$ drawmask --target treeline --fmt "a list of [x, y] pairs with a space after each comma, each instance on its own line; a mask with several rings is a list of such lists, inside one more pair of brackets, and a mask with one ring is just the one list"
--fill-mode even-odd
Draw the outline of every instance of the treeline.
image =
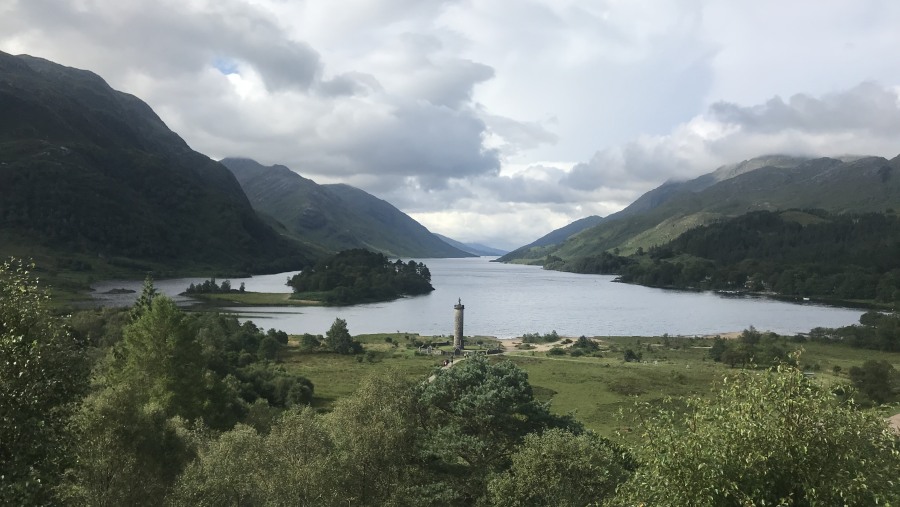
[[327, 304], [340, 305], [389, 300], [406, 295], [417, 295], [426, 294], [434, 290], [431, 284], [431, 273], [425, 264], [411, 260], [405, 263], [401, 259], [391, 262], [384, 254], [372, 252], [364, 249], [354, 249], [344, 251], [321, 261], [311, 268], [289, 278], [287, 283], [296, 294], [302, 294], [306, 297], [321, 300]]
[[[710, 358], [717, 362], [725, 363], [732, 367], [769, 367], [781, 364], [789, 364], [796, 365], [796, 359], [791, 355], [797, 351], [798, 346], [789, 347], [782, 338], [773, 333], [761, 333], [752, 326], [744, 330], [736, 340], [726, 340], [719, 337], [715, 338], [709, 352]], [[798, 337], [797, 342], [805, 341], [804, 337]]]
[[900, 352], [900, 317], [897, 313], [889, 314], [873, 311], [868, 311], [861, 316], [859, 325], [846, 326], [834, 329], [822, 328], [814, 328], [810, 333], [810, 338], [814, 340], [829, 341], [840, 341], [856, 348], [860, 348], [892, 352]]
[[554, 330], [549, 333], [545, 334], [535, 333], [526, 333], [522, 335], [521, 339], [522, 343], [534, 344], [539, 343], [552, 343], [560, 340], [560, 337], [557, 332]]
[[[624, 262], [619, 275], [622, 281], [650, 286], [766, 292], [800, 297], [871, 300], [886, 302], [900, 302], [900, 218], [881, 214], [832, 215], [822, 211], [789, 212], [781, 213], [759, 211], [693, 229], [667, 244], [649, 249], [646, 255], [635, 257], [639, 262]], [[804, 224], [789, 217], [798, 214], [811, 223]]]
[[220, 284], [216, 282], [215, 278], [212, 278], [198, 284], [191, 283], [184, 293], [188, 295], [205, 294], [216, 294], [237, 292], [241, 293], [245, 292], [245, 285], [242, 281], [238, 289], [232, 289], [230, 280], [223, 280]]
[[[727, 340], [717, 337], [709, 350], [710, 359], [735, 367], [766, 368], [779, 365], [799, 366], [797, 361], [802, 343], [808, 340], [826, 342], [838, 341], [856, 347], [887, 351], [900, 351], [900, 315], [888, 315], [875, 312], [868, 312], [860, 318], [860, 325], [848, 326], [836, 329], [815, 328], [808, 336], [799, 334], [789, 340], [770, 332], [761, 333], [752, 327], [743, 331], [737, 339]], [[852, 387], [856, 389], [857, 401], [867, 406], [900, 401], [900, 373], [886, 360], [868, 360], [857, 366], [853, 366], [846, 371]], [[843, 386], [838, 386], [833, 393], [846, 398], [853, 395]], [[838, 374], [842, 369], [836, 365], [833, 373]], [[818, 369], [818, 365], [812, 365], [813, 374]]]

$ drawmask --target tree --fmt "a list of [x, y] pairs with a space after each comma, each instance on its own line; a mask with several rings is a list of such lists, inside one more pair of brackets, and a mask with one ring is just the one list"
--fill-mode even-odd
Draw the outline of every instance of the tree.
[[140, 301], [132, 313], [138, 317], [124, 329], [122, 341], [114, 346], [103, 363], [96, 368], [98, 389], [87, 398], [80, 408], [74, 426], [78, 431], [78, 463], [70, 473], [71, 482], [66, 495], [76, 504], [103, 505], [152, 505], [165, 495], [186, 463], [192, 458], [193, 451], [187, 438], [186, 421], [194, 421], [215, 412], [218, 407], [211, 402], [208, 370], [188, 318], [167, 296], [156, 296], [149, 299], [149, 306]]
[[346, 501], [339, 503], [333, 495], [340, 487], [340, 477], [334, 473], [335, 467], [330, 436], [313, 410], [307, 408], [286, 411], [276, 422], [268, 434], [262, 435], [249, 426], [240, 425], [201, 446], [198, 458], [191, 463], [179, 478], [169, 502], [176, 506], [267, 505], [346, 505]]
[[108, 376], [109, 385], [121, 383], [142, 387], [147, 396], [142, 402], [157, 405], [169, 416], [179, 415], [189, 420], [201, 417], [206, 406], [207, 383], [204, 378], [205, 362], [188, 318], [175, 304], [173, 300], [165, 296], [152, 297], [150, 305], [140, 313], [140, 317], [125, 329], [123, 340], [114, 353]]
[[485, 495], [486, 480], [490, 473], [504, 470], [509, 464], [510, 455], [528, 434], [554, 427], [567, 428], [579, 433], [582, 427], [570, 417], [557, 416], [550, 413], [549, 405], [535, 400], [527, 374], [510, 361], [493, 363], [483, 356], [475, 356], [450, 369], [441, 370], [432, 381], [419, 386], [418, 399], [420, 424], [424, 432], [423, 451], [425, 458], [444, 480], [455, 484], [454, 489], [466, 496], [462, 503]]
[[168, 417], [160, 407], [135, 402], [143, 397], [140, 386], [122, 383], [110, 386], [91, 394], [80, 407], [73, 424], [78, 436], [76, 465], [67, 472], [68, 483], [65, 488], [65, 497], [72, 505], [158, 505], [178, 476], [184, 466], [193, 456], [193, 450], [183, 418]]
[[348, 330], [346, 320], [340, 318], [336, 318], [329, 330], [326, 333], [324, 343], [330, 350], [339, 354], [353, 354], [361, 352], [361, 345], [353, 340]]
[[136, 302], [133, 306], [131, 311], [131, 315], [134, 320], [138, 319], [145, 311], [149, 309], [152, 302], [159, 294], [154, 285], [153, 280], [150, 274], [147, 274], [144, 281], [141, 293]]
[[893, 400], [896, 395], [896, 386], [898, 382], [898, 373], [888, 361], [866, 360], [861, 367], [854, 366], [849, 369], [849, 376], [855, 388], [867, 398], [876, 404], [882, 404]]
[[511, 456], [512, 466], [506, 471], [493, 477], [488, 485], [492, 505], [500, 507], [504, 506], [547, 505], [580, 507], [597, 503], [612, 498], [618, 485], [624, 482], [633, 471], [636, 464], [628, 452], [608, 440], [589, 432], [578, 435], [559, 429], [550, 429], [543, 433], [533, 433], [526, 436], [523, 443]]
[[642, 439], [643, 445], [639, 452], [640, 467], [624, 488], [621, 500], [626, 504], [687, 506], [800, 505], [878, 505], [898, 499], [900, 484], [896, 481], [900, 463], [897, 439], [878, 415], [860, 411], [850, 404], [839, 401], [827, 390], [813, 383], [796, 368], [781, 365], [775, 370], [764, 372], [744, 371], [724, 380], [721, 390], [712, 402], [695, 396], [687, 400], [687, 416], [679, 415], [683, 409], [673, 406], [644, 419]]
[[313, 350], [319, 347], [321, 343], [320, 342], [321, 334], [318, 338], [314, 335], [308, 333], [304, 333], [300, 338], [299, 343], [301, 350], [308, 351]]
[[417, 476], [420, 432], [415, 415], [416, 403], [412, 382], [396, 372], [386, 372], [365, 378], [354, 395], [340, 400], [332, 412], [324, 417], [324, 424], [330, 433], [334, 445], [333, 456], [336, 461], [336, 468], [341, 470], [340, 489], [336, 492], [343, 506], [349, 503], [363, 505], [385, 505], [389, 499], [407, 496], [406, 485], [418, 482], [409, 478]]
[[623, 358], [625, 362], [640, 362], [643, 355], [639, 353], [635, 353], [632, 349], [629, 348], [624, 351]]
[[73, 437], [67, 427], [77, 402], [87, 389], [88, 367], [82, 344], [69, 333], [61, 320], [52, 316], [49, 309], [49, 294], [40, 288], [23, 262], [12, 260], [0, 263], [0, 498], [0, 502], [23, 505], [54, 504], [54, 492], [71, 460]]

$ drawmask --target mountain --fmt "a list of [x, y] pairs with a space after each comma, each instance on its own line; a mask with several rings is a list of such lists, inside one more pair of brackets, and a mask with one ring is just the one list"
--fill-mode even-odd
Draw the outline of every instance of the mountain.
[[220, 162], [233, 173], [255, 209], [277, 220], [293, 235], [318, 244], [332, 251], [360, 248], [365, 248], [393, 257], [439, 258], [444, 257], [468, 257], [473, 255], [443, 242], [420, 224], [390, 204], [354, 187], [342, 184], [320, 185], [281, 165], [265, 166], [247, 158], [226, 158]]
[[14, 56], [0, 52], [0, 177], [0, 230], [2, 254], [31, 255], [38, 251], [61, 264], [72, 261], [85, 271], [97, 264], [117, 265], [135, 272], [161, 267], [170, 270], [200, 269], [254, 272], [296, 269], [310, 261], [314, 252], [280, 236], [255, 213], [233, 175], [220, 164], [195, 151], [165, 125], [147, 104], [134, 96], [114, 90], [98, 75], [26, 55]]
[[477, 243], [463, 243], [442, 235], [435, 233], [438, 238], [456, 248], [477, 256], [500, 256], [506, 254], [506, 251], [487, 246]]
[[559, 244], [563, 242], [570, 237], [584, 230], [592, 227], [602, 222], [605, 218], [593, 215], [575, 221], [561, 228], [554, 230], [531, 243], [506, 254], [496, 260], [502, 262], [506, 262], [514, 260], [533, 259], [542, 259]]
[[889, 160], [881, 157], [807, 158], [781, 156], [766, 156], [723, 167], [693, 180], [682, 182], [667, 182], [642, 196], [624, 210], [609, 216], [600, 223], [568, 238], [565, 242], [550, 248], [529, 248], [503, 260], [539, 263], [549, 255], [566, 260], [598, 255], [602, 252], [618, 250], [625, 254], [667, 243], [696, 226], [754, 211], [796, 209], [821, 209], [832, 213], [877, 212], [900, 208], [900, 157]]

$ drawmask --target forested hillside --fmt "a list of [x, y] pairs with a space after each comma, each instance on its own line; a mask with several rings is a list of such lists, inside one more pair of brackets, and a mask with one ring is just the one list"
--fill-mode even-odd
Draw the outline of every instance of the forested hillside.
[[94, 264], [110, 262], [139, 272], [153, 266], [257, 272], [285, 270], [302, 266], [312, 258], [311, 250], [284, 239], [257, 217], [235, 179], [223, 166], [196, 152], [166, 126], [144, 102], [133, 96], [113, 90], [97, 75], [28, 56], [16, 56], [0, 53], [0, 184], [0, 234], [3, 254], [33, 255], [36, 249], [53, 252], [57, 269], [72, 266], [89, 271]]
[[669, 242], [633, 256], [623, 257], [607, 253], [568, 261], [553, 258], [548, 264], [550, 268], [585, 273], [619, 274], [621, 281], [651, 286], [762, 292], [791, 296], [849, 300], [865, 300], [889, 303], [900, 301], [900, 218], [895, 214], [860, 214], [834, 215], [821, 210], [792, 211], [780, 212], [759, 211], [697, 227]]
[[518, 250], [502, 260], [543, 264], [548, 255], [572, 263], [582, 258], [597, 257], [604, 251], [627, 255], [672, 241], [688, 230], [704, 224], [754, 211], [775, 211], [789, 209], [820, 209], [833, 213], [879, 213], [900, 209], [900, 156], [890, 160], [881, 157], [831, 158], [806, 159], [790, 157], [762, 157], [731, 166], [725, 166], [714, 172], [686, 182], [669, 182], [647, 193], [622, 211], [605, 218], [600, 224], [573, 235], [557, 246]]

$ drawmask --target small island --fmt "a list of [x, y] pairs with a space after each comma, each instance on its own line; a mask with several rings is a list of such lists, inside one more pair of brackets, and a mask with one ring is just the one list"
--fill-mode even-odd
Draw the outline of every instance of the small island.
[[340, 252], [333, 256], [320, 261], [315, 266], [289, 278], [287, 283], [294, 291], [292, 298], [308, 301], [319, 301], [327, 305], [348, 305], [371, 302], [388, 301], [404, 296], [429, 294], [433, 289], [430, 272], [425, 264], [411, 260], [407, 262], [400, 260], [392, 261], [383, 254], [361, 249], [352, 249]]

